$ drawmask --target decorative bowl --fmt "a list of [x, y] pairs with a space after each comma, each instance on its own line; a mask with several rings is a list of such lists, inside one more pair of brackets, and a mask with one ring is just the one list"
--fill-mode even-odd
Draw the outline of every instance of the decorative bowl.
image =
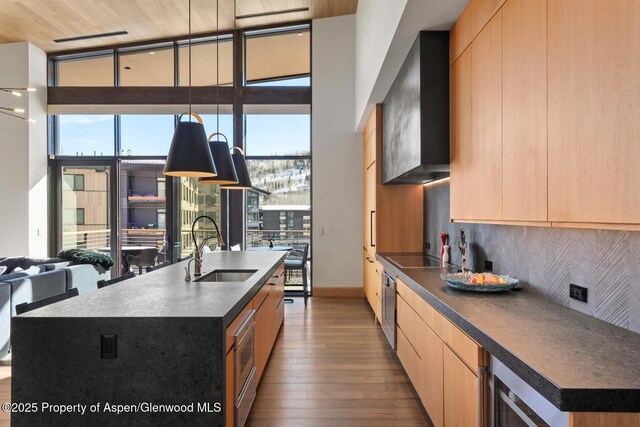
[[497, 284], [493, 285], [487, 284], [472, 284], [471, 281], [473, 274], [469, 273], [447, 273], [440, 276], [447, 284], [449, 286], [456, 289], [475, 292], [503, 292], [514, 288], [519, 284], [519, 280], [506, 275], [497, 275], [497, 276], [506, 280], [506, 284]]

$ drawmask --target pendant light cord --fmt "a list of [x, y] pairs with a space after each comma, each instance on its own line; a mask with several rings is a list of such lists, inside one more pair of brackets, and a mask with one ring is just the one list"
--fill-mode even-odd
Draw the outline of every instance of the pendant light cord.
[[[191, 11], [192, 13], [191, 4], [191, 0], [188, 0], [188, 9], [189, 7], [188, 15], [189, 37], [188, 53], [189, 65], [189, 72], [188, 81], [189, 87], [188, 91], [189, 105], [189, 111], [191, 114], [192, 108], [191, 92], [192, 86], [192, 65], [191, 54], [192, 40], [191, 36], [192, 32]], [[193, 115], [189, 114], [189, 121], [192, 121], [192, 116]]]
[[219, 0], [216, 0], [216, 31], [217, 35], [216, 40], [216, 132], [220, 133], [219, 126], [219, 102], [220, 104], [219, 95], [219, 44], [220, 40], [219, 25]]

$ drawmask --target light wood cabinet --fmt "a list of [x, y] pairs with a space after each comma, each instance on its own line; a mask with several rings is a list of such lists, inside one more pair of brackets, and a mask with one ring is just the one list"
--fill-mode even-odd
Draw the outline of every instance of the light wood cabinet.
[[261, 293], [254, 297], [255, 321], [255, 340], [254, 355], [256, 370], [256, 380], [260, 381], [279, 331], [284, 319], [284, 307], [283, 303], [284, 293], [284, 268], [283, 264], [262, 288], [267, 289], [268, 293], [267, 297], [260, 303], [255, 298], [261, 298]]
[[363, 244], [369, 254], [375, 257], [376, 249], [376, 185], [375, 162], [374, 165], [365, 171], [364, 179], [365, 185], [364, 212], [364, 223], [365, 225], [363, 237]]
[[407, 375], [416, 389], [417, 391], [420, 386], [419, 377], [420, 379], [421, 365], [421, 360], [414, 346], [409, 341], [401, 328], [398, 328], [396, 332], [396, 349], [397, 355]]
[[479, 425], [479, 400], [481, 396], [478, 385], [478, 379], [470, 369], [446, 346], [444, 346], [444, 413], [445, 425], [448, 427], [465, 427]]
[[374, 320], [377, 322], [381, 322], [381, 268], [379, 272], [377, 266], [380, 264], [372, 258], [366, 251], [363, 251], [363, 283], [364, 293], [374, 313]]
[[640, 134], [640, 98], [636, 95], [640, 90], [640, 26], [640, 3], [634, 0], [622, 0], [613, 7], [605, 0], [541, 0], [471, 0], [451, 30], [451, 217], [453, 221], [564, 227], [640, 230], [640, 185], [640, 150], [636, 147]]
[[640, 2], [633, 0], [618, 0], [613, 4], [604, 0], [555, 0], [548, 3], [549, 61], [549, 220], [561, 222], [640, 224], [640, 149], [638, 143], [640, 139], [640, 32]]
[[284, 321], [284, 264], [281, 264], [253, 298], [227, 328], [226, 333], [226, 346], [225, 373], [226, 377], [225, 394], [225, 426], [234, 426], [235, 398], [238, 390], [235, 390], [235, 354], [233, 350], [234, 335], [254, 309], [254, 319], [255, 323], [254, 330], [254, 363], [256, 370], [256, 382], [260, 381], [280, 329]]
[[502, 60], [503, 136], [502, 153], [503, 177], [503, 219], [519, 221], [547, 221], [547, 40], [547, 2], [539, 0], [508, 0], [502, 8]]
[[450, 427], [478, 425], [479, 422], [484, 423], [487, 414], [484, 401], [485, 386], [485, 377], [478, 378], [479, 373], [486, 364], [483, 349], [479, 345], [400, 280], [397, 280], [397, 354], [432, 421], [436, 427]]
[[423, 342], [422, 349], [422, 374], [420, 395], [422, 402], [430, 417], [435, 427], [441, 427], [445, 425], [444, 412], [444, 363], [443, 354], [445, 345], [438, 335], [428, 326], [423, 328], [422, 338]]
[[464, 52], [487, 23], [502, 6], [505, 0], [470, 0], [451, 30], [450, 35], [450, 63], [452, 64]]
[[471, 45], [452, 67], [452, 118], [451, 195], [451, 218], [458, 220], [502, 220], [502, 80], [501, 11], [499, 11], [478, 35]]
[[382, 171], [381, 162], [376, 158], [382, 147], [382, 105], [377, 105], [366, 123], [363, 134], [363, 292], [375, 314], [375, 321], [381, 321], [381, 282], [382, 266], [375, 260], [376, 252], [421, 252], [423, 243], [423, 190], [422, 185], [382, 185]]
[[226, 370], [225, 411], [226, 426], [234, 426], [235, 412], [235, 356], [233, 351], [226, 354]]
[[470, 206], [471, 216], [464, 219], [495, 220], [502, 219], [502, 91], [501, 12], [499, 11], [479, 34], [471, 45], [471, 146], [462, 148], [461, 156], [469, 156], [470, 170], [467, 172], [470, 180], [469, 186], [474, 189], [463, 195]]
[[471, 71], [471, 50], [466, 50], [451, 67], [451, 132], [450, 195], [450, 215], [453, 219], [473, 217], [472, 207], [468, 202], [465, 195], [474, 193], [477, 182], [473, 182], [473, 159], [471, 149], [472, 145], [471, 114]]
[[270, 298], [268, 297], [262, 305], [257, 308], [255, 315], [255, 333], [254, 356], [256, 371], [256, 378], [258, 382], [261, 378], [269, 356], [271, 333], [272, 325], [275, 321], [275, 314], [269, 308], [269, 302]]

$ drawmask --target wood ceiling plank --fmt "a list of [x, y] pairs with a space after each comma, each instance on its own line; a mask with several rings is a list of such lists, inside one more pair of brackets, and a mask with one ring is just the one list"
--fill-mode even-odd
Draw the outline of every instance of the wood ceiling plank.
[[[104, 0], [96, 2], [85, 2], [74, 0], [3, 1], [3, 9], [0, 15], [0, 43], [28, 41], [49, 52], [104, 46], [114, 44], [182, 36], [188, 33], [188, 0], [167, 1], [153, 0]], [[310, 10], [306, 12], [289, 13], [237, 20], [236, 28], [246, 28], [356, 13], [357, 0], [237, 0], [237, 15], [243, 15], [309, 6]], [[216, 7], [212, 0], [192, 0], [192, 30], [194, 34], [215, 31]], [[102, 33], [121, 30], [129, 31], [129, 35], [86, 40], [56, 44], [53, 39]], [[233, 29], [233, 0], [220, 0], [220, 31]]]

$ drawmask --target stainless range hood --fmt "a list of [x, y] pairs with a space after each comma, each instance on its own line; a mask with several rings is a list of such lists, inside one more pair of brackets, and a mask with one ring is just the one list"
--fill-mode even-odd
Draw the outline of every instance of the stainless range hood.
[[449, 31], [423, 31], [419, 34], [383, 103], [382, 184], [409, 184], [424, 183], [449, 176]]

